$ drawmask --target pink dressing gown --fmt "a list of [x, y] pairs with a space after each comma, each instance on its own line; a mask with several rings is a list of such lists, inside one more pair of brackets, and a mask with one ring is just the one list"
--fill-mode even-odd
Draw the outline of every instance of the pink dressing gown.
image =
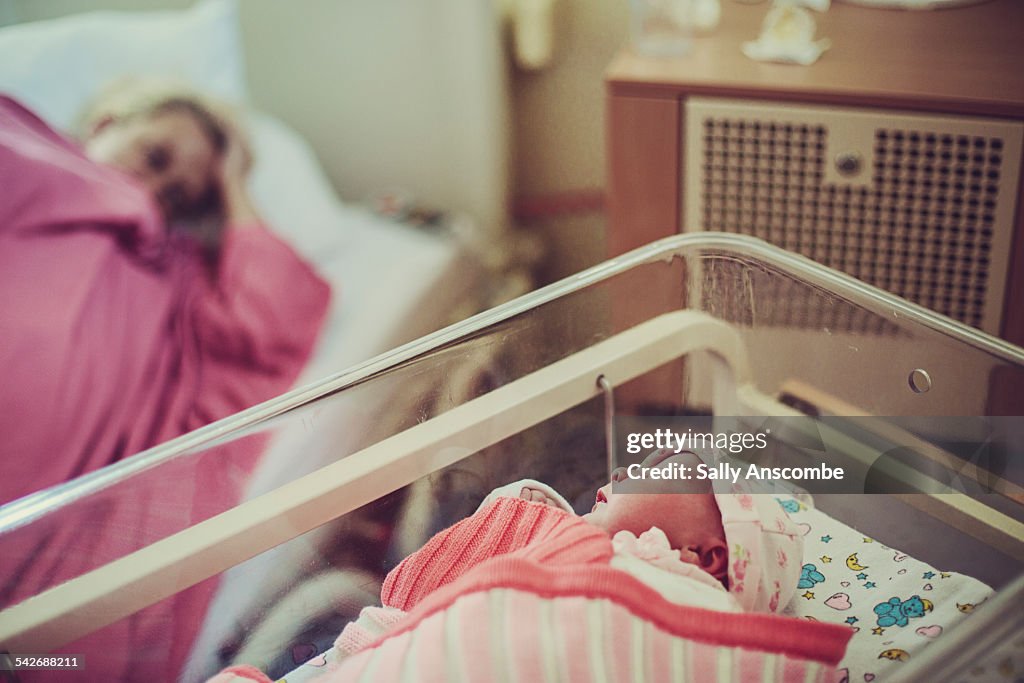
[[[330, 288], [286, 245], [258, 224], [227, 230], [214, 277], [193, 240], [167, 236], [161, 216], [148, 193], [124, 173], [90, 162], [78, 148], [10, 98], [0, 98], [0, 504], [86, 473], [279, 394], [291, 387], [312, 349], [326, 311]], [[110, 502], [77, 515], [71, 510], [53, 529], [0, 538], [0, 608], [45, 588], [232, 504], [257, 454], [207, 459], [193, 467], [167, 468], [165, 490], [123, 487]], [[85, 657], [90, 680], [173, 680], [212, 588], [210, 582], [74, 646]]]

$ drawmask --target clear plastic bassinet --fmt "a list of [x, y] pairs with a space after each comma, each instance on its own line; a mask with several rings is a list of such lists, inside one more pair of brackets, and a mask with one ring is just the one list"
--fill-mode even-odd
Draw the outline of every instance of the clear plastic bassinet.
[[744, 236], [698, 233], [664, 239], [339, 373], [103, 469], [0, 508], [0, 554], [6, 567], [0, 605], [0, 646], [12, 653], [76, 653], [96, 662], [121, 646], [128, 668], [163, 667], [157, 679], [201, 680], [236, 660], [258, 665], [279, 675], [325, 650], [345, 622], [377, 599], [382, 575], [433, 533], [467, 514], [497, 485], [527, 477], [545, 481], [588, 510], [594, 489], [607, 478], [608, 396], [620, 421], [643, 415], [797, 415], [854, 421], [870, 456], [894, 441], [927, 456], [929, 475], [950, 469], [978, 485], [965, 492], [908, 489], [868, 495], [843, 492], [815, 496], [815, 508], [893, 553], [985, 581], [997, 592], [890, 676], [934, 681], [978, 664], [978, 654], [1019, 637], [1024, 534], [1020, 454], [1013, 448], [962, 465], [947, 449], [965, 419], [1006, 415], [1011, 432], [1024, 409], [1024, 351], [796, 255]]

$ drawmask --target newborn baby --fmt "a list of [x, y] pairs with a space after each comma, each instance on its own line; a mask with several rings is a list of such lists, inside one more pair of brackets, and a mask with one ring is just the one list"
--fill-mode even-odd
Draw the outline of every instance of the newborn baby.
[[[674, 602], [723, 610], [748, 610], [775, 612], [786, 603], [797, 587], [803, 538], [772, 496], [765, 494], [755, 495], [743, 492], [715, 493], [707, 480], [631, 479], [622, 466], [613, 471], [611, 481], [597, 491], [594, 507], [581, 519], [603, 530], [611, 539], [615, 553], [611, 565], [654, 587]], [[481, 509], [503, 496], [513, 496], [572, 512], [571, 506], [555, 491], [541, 482], [526, 480], [498, 488], [485, 499]], [[675, 464], [693, 468], [703, 461], [693, 452], [676, 453], [666, 448], [647, 455], [640, 468], [669, 470]]]
[[[802, 536], [773, 496], [732, 490], [718, 494], [705, 482], [670, 479], [630, 479], [621, 467], [597, 493], [593, 509], [582, 517], [575, 514], [563, 497], [543, 483], [527, 479], [494, 490], [475, 513], [436, 535], [389, 573], [381, 589], [381, 607], [365, 607], [357, 620], [347, 625], [331, 650], [315, 666], [323, 682], [358, 680], [445, 680], [458, 673], [463, 680], [528, 680], [576, 678], [585, 668], [595, 680], [633, 680], [635, 665], [649, 671], [653, 680], [717, 680], [721, 671], [787, 671], [780, 680], [828, 682], [851, 634], [848, 628], [774, 616], [796, 592], [802, 560]], [[699, 463], [695, 454], [658, 450], [641, 463], [649, 471]], [[270, 682], [251, 668], [225, 670], [215, 683]]]

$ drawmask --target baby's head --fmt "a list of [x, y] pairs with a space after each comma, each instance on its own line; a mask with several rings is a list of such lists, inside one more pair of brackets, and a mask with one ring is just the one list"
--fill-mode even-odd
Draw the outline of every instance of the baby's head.
[[[619, 467], [612, 474], [612, 481], [598, 490], [594, 507], [583, 519], [603, 529], [610, 536], [625, 530], [638, 536], [652, 527], [657, 527], [664, 532], [672, 547], [680, 551], [680, 558], [700, 567], [724, 583], [727, 577], [728, 549], [720, 511], [710, 484], [706, 481], [672, 479], [634, 478], [628, 477], [626, 468]], [[701, 460], [691, 452], [675, 453], [663, 450], [650, 454], [640, 465], [639, 473], [656, 469], [667, 472], [674, 466], [685, 466], [692, 472]]]
[[[750, 494], [742, 484], [729, 486], [727, 491], [713, 491], [708, 480], [668, 478], [635, 478], [627, 476], [627, 470], [620, 468], [613, 473], [612, 482], [599, 489], [594, 509], [583, 518], [612, 536], [623, 530], [638, 536], [655, 525], [664, 532], [672, 548], [680, 551], [680, 559], [698, 566], [722, 582], [744, 610], [775, 612], [784, 607], [796, 591], [803, 554], [803, 536], [773, 494]], [[635, 475], [653, 469], [664, 471], [686, 466], [691, 474], [702, 460], [691, 452], [674, 453], [663, 450], [651, 454], [631, 473]]]

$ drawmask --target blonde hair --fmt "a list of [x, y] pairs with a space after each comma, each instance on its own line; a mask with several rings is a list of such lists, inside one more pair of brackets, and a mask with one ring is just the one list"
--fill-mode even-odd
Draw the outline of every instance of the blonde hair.
[[235, 137], [243, 147], [246, 157], [251, 157], [251, 148], [241, 129], [236, 112], [228, 105], [200, 93], [184, 83], [171, 79], [159, 78], [125, 77], [116, 80], [106, 85], [80, 114], [75, 132], [80, 139], [88, 138], [106, 122], [120, 122], [139, 117], [149, 117], [172, 111], [183, 111], [192, 115], [208, 136], [216, 151], [221, 152], [226, 149], [229, 137]]
[[[198, 92], [180, 81], [161, 78], [126, 77], [113, 81], [104, 87], [81, 113], [74, 131], [80, 140], [86, 140], [107, 123], [118, 123], [141, 117], [151, 117], [170, 112], [186, 112], [194, 118], [208, 137], [216, 153], [226, 152], [229, 142], [240, 145], [245, 167], [250, 166], [252, 158], [251, 146], [238, 121], [239, 117], [232, 107]], [[189, 215], [177, 217], [169, 223], [171, 229], [189, 232], [212, 254], [219, 248], [224, 219], [220, 197], [211, 189]]]

